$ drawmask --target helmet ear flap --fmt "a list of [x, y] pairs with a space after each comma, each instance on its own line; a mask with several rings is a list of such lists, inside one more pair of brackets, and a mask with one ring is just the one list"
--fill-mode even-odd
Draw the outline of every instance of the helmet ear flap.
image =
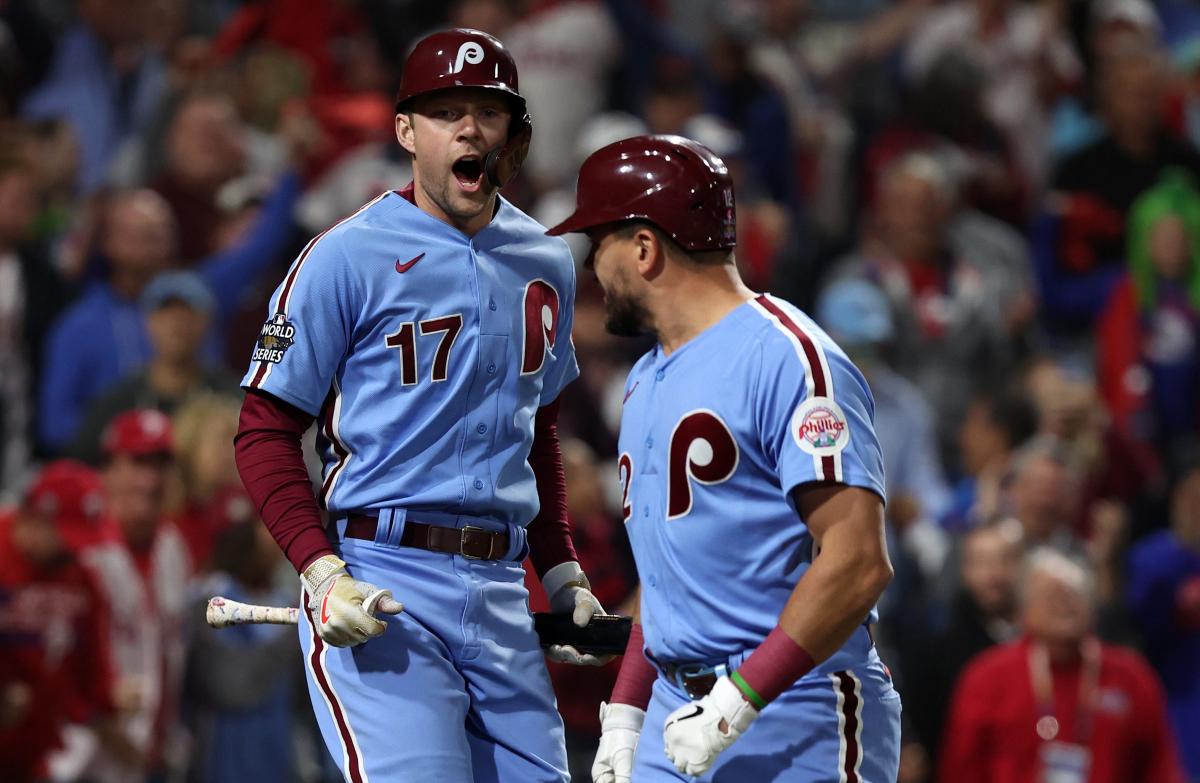
[[517, 173], [527, 156], [531, 140], [532, 125], [530, 116], [526, 113], [514, 126], [506, 143], [488, 152], [484, 161], [484, 170], [489, 183], [494, 187], [501, 188]]

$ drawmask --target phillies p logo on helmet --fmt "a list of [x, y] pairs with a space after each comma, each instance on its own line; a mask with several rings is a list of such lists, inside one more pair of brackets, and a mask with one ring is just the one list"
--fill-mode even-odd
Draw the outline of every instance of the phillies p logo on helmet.
[[452, 73], [461, 73], [464, 63], [477, 64], [482, 62], [484, 58], [484, 51], [482, 47], [479, 43], [473, 41], [469, 41], [464, 43], [459, 47], [453, 67]]

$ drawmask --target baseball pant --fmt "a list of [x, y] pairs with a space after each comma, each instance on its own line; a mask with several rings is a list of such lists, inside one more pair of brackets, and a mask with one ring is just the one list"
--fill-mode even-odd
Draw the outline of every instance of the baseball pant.
[[302, 611], [299, 632], [310, 692], [322, 737], [348, 781], [475, 781], [479, 783], [562, 783], [568, 779], [563, 726], [529, 611], [523, 569], [518, 562], [475, 560], [377, 541], [350, 539], [340, 542], [339, 553], [354, 577], [391, 590], [406, 608], [398, 617], [384, 616], [388, 627], [383, 635], [353, 648], [329, 647], [314, 635], [307, 613]]
[[663, 725], [668, 715], [691, 700], [681, 689], [661, 676], [656, 680], [636, 752], [632, 779], [638, 783], [701, 781], [722, 783], [896, 783], [899, 765], [901, 701], [882, 666], [865, 666], [859, 669], [808, 675], [767, 706], [741, 737], [719, 755], [715, 764], [704, 776], [693, 778], [678, 774], [664, 752]]

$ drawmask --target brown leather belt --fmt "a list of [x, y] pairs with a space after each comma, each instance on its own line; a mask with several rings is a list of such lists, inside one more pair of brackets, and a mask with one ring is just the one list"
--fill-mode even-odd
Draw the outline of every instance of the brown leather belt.
[[[401, 545], [439, 552], [460, 555], [468, 559], [483, 560], [501, 560], [509, 549], [508, 533], [489, 531], [479, 527], [470, 525], [459, 528], [444, 527], [406, 520], [400, 541]], [[375, 541], [378, 520], [372, 516], [357, 515], [348, 517], [345, 536], [362, 540]]]

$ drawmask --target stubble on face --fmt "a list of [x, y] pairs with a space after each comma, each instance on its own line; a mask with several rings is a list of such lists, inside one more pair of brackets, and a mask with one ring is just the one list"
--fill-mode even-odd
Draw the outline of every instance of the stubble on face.
[[[613, 267], [603, 275], [595, 273], [604, 293], [605, 310], [606, 314], [605, 327], [610, 334], [623, 337], [638, 337], [653, 333], [652, 321], [648, 310], [641, 299], [632, 292], [628, 272], [616, 263], [616, 259], [622, 248], [618, 247], [604, 247], [605, 256], [612, 256], [604, 260], [604, 265]], [[593, 265], [601, 250], [596, 246], [593, 251]]]

